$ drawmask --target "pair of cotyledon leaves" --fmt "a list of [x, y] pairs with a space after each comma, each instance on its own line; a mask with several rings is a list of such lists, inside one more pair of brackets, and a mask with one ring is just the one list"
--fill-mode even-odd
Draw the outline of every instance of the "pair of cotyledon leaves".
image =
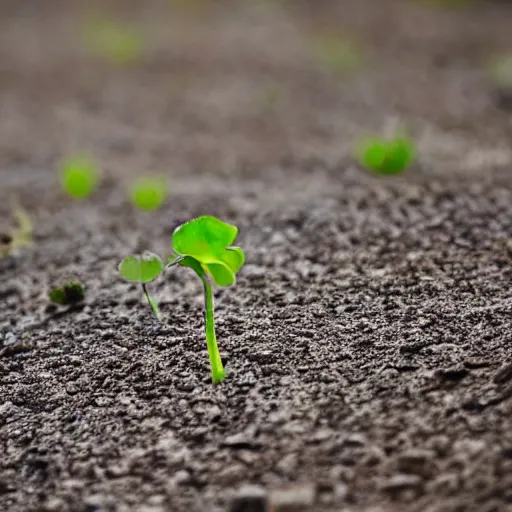
[[[210, 276], [215, 284], [219, 286], [229, 286], [235, 283], [237, 273], [245, 261], [244, 253], [240, 247], [232, 246], [236, 239], [238, 232], [238, 228], [210, 216], [203, 216], [182, 224], [176, 228], [172, 236], [172, 244], [175, 257], [182, 258], [179, 263], [183, 266], [192, 266], [187, 264], [191, 258], [200, 264], [203, 271]], [[164, 264], [160, 257], [152, 253], [147, 252], [139, 256], [131, 256], [124, 259], [119, 268], [121, 274], [125, 279], [145, 284], [152, 281], [163, 271]]]
[[387, 140], [374, 137], [363, 140], [359, 145], [357, 149], [358, 157], [361, 164], [366, 168], [378, 174], [385, 175], [391, 175], [398, 174], [406, 170], [411, 164], [415, 157], [415, 148], [412, 140], [405, 136], [400, 135], [392, 139]]

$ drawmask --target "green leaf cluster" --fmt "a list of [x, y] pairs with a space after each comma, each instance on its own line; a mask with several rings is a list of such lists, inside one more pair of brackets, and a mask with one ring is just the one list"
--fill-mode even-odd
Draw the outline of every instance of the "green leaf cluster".
[[161, 206], [165, 199], [167, 194], [167, 184], [165, 178], [158, 176], [148, 176], [138, 178], [132, 185], [130, 193], [131, 199], [135, 206], [142, 210], [151, 211], [156, 209]]
[[85, 291], [84, 287], [81, 282], [75, 281], [66, 281], [62, 286], [56, 287], [51, 290], [49, 294], [49, 299], [53, 302], [62, 305], [71, 305], [76, 304], [82, 301], [85, 297]]
[[[217, 286], [229, 286], [234, 284], [236, 280], [236, 275], [244, 263], [245, 257], [243, 250], [239, 247], [233, 245], [238, 234], [238, 228], [210, 216], [203, 216], [185, 223], [177, 228], [172, 235], [172, 246], [176, 255], [191, 258], [198, 262], [202, 268], [212, 279]], [[180, 265], [187, 266], [185, 257]]]
[[415, 157], [415, 149], [413, 141], [407, 137], [403, 136], [398, 136], [389, 140], [373, 137], [363, 140], [359, 145], [357, 149], [357, 157], [361, 165], [365, 168], [375, 173], [383, 175], [393, 175], [402, 173], [411, 165]]

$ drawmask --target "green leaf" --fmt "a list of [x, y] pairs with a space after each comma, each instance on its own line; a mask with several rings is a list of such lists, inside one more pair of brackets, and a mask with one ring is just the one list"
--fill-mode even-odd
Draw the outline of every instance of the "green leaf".
[[74, 156], [69, 158], [63, 163], [61, 171], [61, 184], [67, 194], [76, 199], [82, 199], [90, 195], [97, 185], [98, 179], [98, 175], [95, 163], [89, 158], [85, 156]]
[[138, 255], [126, 257], [119, 265], [118, 269], [122, 277], [128, 281], [143, 283], [151, 282], [159, 276], [163, 270], [164, 266], [163, 262], [159, 256], [146, 250], [141, 256]]
[[243, 250], [239, 247], [228, 247], [223, 254], [222, 258], [222, 262], [230, 268], [232, 272], [237, 273], [243, 265], [245, 261], [245, 256]]
[[232, 286], [235, 282], [235, 273], [226, 265], [222, 263], [212, 263], [203, 265], [211, 276], [215, 284], [219, 286]]
[[160, 310], [157, 301], [148, 293], [146, 293], [146, 297], [152, 309], [154, 314], [157, 319], [160, 319]]
[[138, 30], [134, 27], [107, 20], [90, 19], [84, 27], [83, 42], [89, 52], [97, 56], [114, 64], [126, 64], [139, 61], [143, 55], [144, 47], [142, 37]]
[[385, 160], [387, 155], [387, 147], [385, 142], [377, 139], [372, 138], [366, 140], [360, 144], [359, 157], [361, 164], [365, 167], [372, 170], [379, 169]]
[[172, 244], [175, 252], [184, 255], [189, 255], [196, 259], [202, 263], [214, 263], [218, 261], [225, 249], [235, 241], [238, 233], [238, 227], [225, 223], [214, 217], [208, 216], [203, 216], [186, 223], [178, 227], [174, 232], [172, 238]]
[[157, 209], [165, 200], [167, 193], [167, 186], [165, 178], [161, 177], [141, 177], [133, 183], [130, 194], [132, 202], [139, 208], [142, 210], [149, 211]]
[[236, 275], [244, 263], [245, 256], [241, 248], [229, 246], [237, 239], [238, 227], [223, 222], [214, 217], [204, 216], [188, 222], [180, 226], [174, 231], [172, 239], [174, 252], [185, 257], [180, 263], [181, 266], [189, 266], [199, 273], [204, 272], [210, 275], [216, 285], [221, 286], [229, 286], [235, 283]]

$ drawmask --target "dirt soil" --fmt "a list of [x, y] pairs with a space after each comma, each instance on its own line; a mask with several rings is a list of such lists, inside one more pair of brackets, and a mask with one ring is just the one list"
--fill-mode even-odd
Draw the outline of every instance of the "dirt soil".
[[[512, 173], [512, 116], [498, 101], [483, 64], [491, 53], [512, 49], [512, 3], [486, 1], [451, 11], [405, 0], [285, 1], [96, 2], [97, 13], [138, 26], [146, 44], [141, 60], [120, 67], [85, 52], [79, 33], [93, 2], [5, 0], [0, 3], [0, 214], [3, 228], [9, 224], [9, 196], [15, 192], [34, 220], [34, 244], [0, 261], [0, 511], [126, 512], [226, 511], [239, 486], [252, 483], [269, 492], [276, 512], [284, 489], [294, 488], [294, 509], [331, 512], [499, 512], [512, 510]], [[115, 269], [121, 257], [145, 248], [167, 254], [174, 224], [201, 214], [212, 214], [238, 225], [247, 260], [235, 287], [216, 291], [217, 335], [229, 376], [223, 384], [212, 387], [204, 338], [200, 283], [186, 270], [172, 271], [151, 286], [162, 306], [163, 322], [154, 320], [135, 286], [122, 282]], [[397, 125], [408, 127], [418, 143], [419, 162], [403, 177], [382, 180], [359, 169], [350, 154], [357, 137]], [[55, 172], [61, 157], [78, 150], [92, 153], [106, 176], [97, 194], [80, 203], [62, 196]], [[363, 67], [341, 76], [318, 61], [311, 49], [314, 38], [335, 30], [356, 39], [364, 50]], [[149, 169], [168, 173], [173, 191], [164, 208], [153, 214], [136, 213], [125, 196], [130, 178]], [[85, 304], [69, 310], [48, 304], [48, 289], [68, 277], [80, 278], [88, 286]]]

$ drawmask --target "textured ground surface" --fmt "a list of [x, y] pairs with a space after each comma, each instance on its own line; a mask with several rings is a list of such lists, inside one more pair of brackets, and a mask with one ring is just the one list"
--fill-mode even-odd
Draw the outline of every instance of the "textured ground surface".
[[[0, 510], [12, 512], [43, 511], [223, 511], [239, 484], [256, 483], [270, 490], [314, 486], [316, 503], [307, 510], [333, 512], [498, 512], [512, 510], [512, 305], [511, 274], [512, 236], [511, 116], [497, 107], [481, 64], [489, 53], [512, 47], [510, 3], [490, 1], [467, 10], [445, 11], [402, 2], [353, 0], [344, 2], [228, 2], [151, 3], [128, 10], [112, 3], [110, 12], [147, 30], [148, 49], [140, 63], [120, 68], [86, 56], [77, 37], [85, 11], [72, 3], [3, 1], [0, 6], [0, 184], [2, 224], [8, 224], [8, 194], [15, 191], [35, 222], [34, 246], [0, 262], [0, 384]], [[207, 212], [238, 224], [248, 261], [235, 288], [216, 292], [218, 339], [230, 376], [221, 386], [211, 387], [203, 331], [200, 286], [187, 271], [174, 271], [152, 286], [165, 314], [160, 325], [149, 315], [137, 289], [120, 281], [115, 268], [121, 257], [143, 247], [166, 253], [173, 223]], [[379, 180], [360, 171], [348, 154], [357, 135], [380, 130], [397, 121], [410, 128], [419, 142], [420, 162], [412, 172], [396, 180]], [[77, 149], [93, 152], [108, 177], [96, 195], [85, 203], [71, 203], [57, 189], [54, 168], [62, 155]], [[366, 66], [347, 76], [338, 76], [311, 57], [311, 41], [320, 31], [342, 27], [364, 45]], [[127, 203], [123, 188], [130, 176], [147, 168], [167, 171], [173, 181], [172, 199], [157, 214], [141, 215]], [[55, 310], [45, 298], [50, 287], [65, 277], [80, 277], [87, 285], [87, 302], [75, 311]]]

